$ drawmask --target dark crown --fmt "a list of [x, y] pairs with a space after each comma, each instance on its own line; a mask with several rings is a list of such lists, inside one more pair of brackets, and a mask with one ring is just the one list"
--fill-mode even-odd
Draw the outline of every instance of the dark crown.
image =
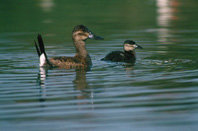
[[84, 32], [89, 32], [88, 28], [86, 26], [82, 25], [78, 25], [76, 26], [75, 26], [72, 32], [74, 33], [75, 32], [80, 30]]
[[126, 44], [131, 44], [132, 45], [137, 44], [132, 40], [127, 40], [123, 43]]

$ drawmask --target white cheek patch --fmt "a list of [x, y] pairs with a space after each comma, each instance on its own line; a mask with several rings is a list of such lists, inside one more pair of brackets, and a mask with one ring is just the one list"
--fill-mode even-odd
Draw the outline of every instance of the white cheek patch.
[[129, 44], [125, 44], [124, 46], [124, 50], [127, 51], [129, 51], [134, 50], [134, 46]]

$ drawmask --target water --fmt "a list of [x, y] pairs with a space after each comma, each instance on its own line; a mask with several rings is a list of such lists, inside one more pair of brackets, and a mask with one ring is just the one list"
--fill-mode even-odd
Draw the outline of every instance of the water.
[[[0, 106], [0, 130], [68, 130], [181, 130], [196, 130], [198, 119], [198, 91], [197, 87], [198, 83], [198, 39], [197, 6], [198, 2], [195, 0], [153, 0], [141, 1], [137, 0], [91, 1], [82, 1], [78, 0], [74, 1], [34, 0], [27, 0], [15, 1], [8, 0], [0, 2]], [[71, 31], [76, 24], [83, 24], [87, 26], [96, 34], [104, 37], [105, 41], [99, 41], [87, 40], [87, 48], [92, 58], [93, 66], [89, 72], [82, 71], [58, 69], [48, 70], [39, 69], [38, 62], [38, 58], [33, 43], [38, 32], [43, 35], [48, 56], [60, 56], [62, 55], [71, 56], [75, 54], [71, 39]], [[128, 65], [123, 63], [115, 63], [100, 61], [108, 52], [115, 50], [122, 50], [122, 42], [127, 39], [133, 39], [145, 49], [137, 51], [137, 60], [135, 66]]]

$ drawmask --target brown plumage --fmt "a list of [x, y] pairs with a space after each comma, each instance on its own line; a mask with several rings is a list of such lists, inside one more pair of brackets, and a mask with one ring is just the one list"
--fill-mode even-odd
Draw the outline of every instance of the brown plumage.
[[81, 68], [85, 68], [89, 67], [88, 68], [92, 65], [91, 59], [88, 55], [86, 58], [76, 56], [72, 57], [67, 57], [61, 56], [63, 57], [54, 57], [50, 59], [50, 63], [51, 63], [55, 66], [61, 68], [67, 68], [65, 69], [75, 68], [79, 69]]
[[90, 68], [92, 64], [91, 58], [88, 53], [86, 49], [86, 40], [89, 39], [101, 40], [104, 38], [94, 35], [89, 29], [83, 25], [78, 25], [74, 27], [72, 34], [72, 38], [76, 51], [76, 53], [74, 57], [68, 57], [64, 56], [58, 57], [53, 57], [48, 60], [46, 55], [43, 41], [41, 35], [38, 35], [38, 45], [35, 41], [35, 46], [38, 54], [40, 58], [40, 65], [41, 67], [46, 66], [51, 67], [55, 67], [68, 69], [73, 68], [79, 69], [84, 68]]

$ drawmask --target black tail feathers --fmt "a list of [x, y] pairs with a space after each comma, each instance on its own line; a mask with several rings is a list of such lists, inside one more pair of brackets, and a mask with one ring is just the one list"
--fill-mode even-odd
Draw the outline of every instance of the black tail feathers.
[[40, 59], [40, 57], [43, 53], [46, 59], [47, 64], [51, 66], [51, 64], [47, 58], [47, 55], [46, 54], [44, 45], [42, 37], [39, 33], [37, 37], [38, 43], [34, 40], [34, 42], [36, 49], [37, 53]]
[[44, 53], [46, 56], [45, 49], [42, 37], [39, 33], [37, 37], [38, 43], [35, 41], [34, 41], [37, 52], [39, 56]]
[[37, 37], [38, 41], [41, 54], [43, 53], [46, 54], [45, 51], [45, 49], [42, 37], [39, 33]]
[[38, 56], [40, 57], [41, 53], [41, 52], [38, 45], [34, 39], [34, 42]]

